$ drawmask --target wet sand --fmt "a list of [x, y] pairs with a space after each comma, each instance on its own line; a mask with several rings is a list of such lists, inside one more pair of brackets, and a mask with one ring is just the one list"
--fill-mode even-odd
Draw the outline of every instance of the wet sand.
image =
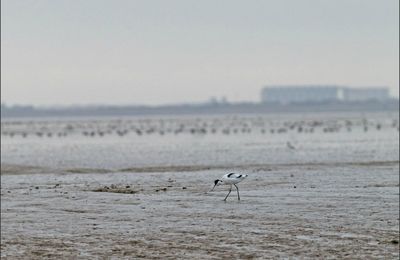
[[267, 167], [249, 167], [238, 171], [251, 175], [239, 185], [242, 201], [238, 202], [234, 191], [225, 203], [223, 200], [229, 187], [223, 185], [210, 193], [214, 179], [234, 169], [215, 169], [195, 171], [167, 172], [126, 172], [49, 174], [45, 173], [27, 174], [3, 174], [1, 194], [1, 259], [135, 259], [139, 258], [154, 259], [322, 259], [376, 259], [399, 259], [399, 161], [364, 164], [311, 165], [278, 165]]

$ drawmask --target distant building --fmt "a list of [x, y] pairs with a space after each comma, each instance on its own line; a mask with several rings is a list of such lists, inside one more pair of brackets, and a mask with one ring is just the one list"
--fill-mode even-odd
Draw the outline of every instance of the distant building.
[[383, 101], [389, 99], [389, 89], [384, 87], [368, 88], [351, 88], [342, 86], [324, 85], [284, 85], [282, 86], [268, 86], [263, 89], [261, 93], [261, 98], [262, 102], [287, 104], [292, 103], [319, 102], [346, 101], [359, 101], [376, 100]]
[[375, 87], [376, 88], [343, 88], [343, 100], [346, 101], [364, 101], [373, 100], [384, 101], [389, 99], [390, 97], [388, 88], [384, 88], [384, 87], [379, 88]]

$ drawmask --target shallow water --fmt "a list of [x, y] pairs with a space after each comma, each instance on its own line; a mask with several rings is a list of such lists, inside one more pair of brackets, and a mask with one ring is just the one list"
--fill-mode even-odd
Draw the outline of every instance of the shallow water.
[[[77, 171], [81, 168], [112, 170], [131, 169], [137, 170], [148, 167], [171, 167], [176, 166], [199, 167], [232, 167], [249, 165], [359, 162], [382, 161], [398, 161], [399, 149], [398, 114], [382, 114], [357, 115], [349, 114], [324, 114], [300, 118], [296, 115], [290, 116], [286, 115], [282, 118], [270, 116], [222, 116], [189, 118], [185, 117], [167, 118], [148, 118], [102, 119], [90, 120], [44, 121], [2, 122], [1, 163], [5, 164], [49, 167], [53, 170], [66, 169]], [[42, 138], [36, 133], [42, 133]], [[61, 132], [64, 136], [58, 136]]]

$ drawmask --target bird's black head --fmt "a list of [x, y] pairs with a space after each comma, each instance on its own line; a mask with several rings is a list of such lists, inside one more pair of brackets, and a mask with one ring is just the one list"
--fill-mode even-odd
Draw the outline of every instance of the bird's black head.
[[214, 185], [212, 189], [210, 190], [213, 191], [215, 187], [221, 184], [222, 182], [222, 181], [218, 179], [214, 181]]

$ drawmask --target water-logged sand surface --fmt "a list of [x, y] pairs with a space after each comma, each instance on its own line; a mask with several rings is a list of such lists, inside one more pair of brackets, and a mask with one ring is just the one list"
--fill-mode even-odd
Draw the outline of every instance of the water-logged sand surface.
[[[71, 172], [88, 172], [87, 168], [97, 170], [124, 170], [143, 171], [139, 168], [153, 168], [153, 171], [162, 171], [169, 166], [171, 171], [180, 170], [173, 167], [189, 166], [190, 170], [196, 167], [200, 170], [218, 166], [228, 167], [259, 164], [284, 164], [327, 163], [386, 161], [399, 160], [399, 113], [376, 113], [368, 114], [332, 113], [311, 115], [243, 115], [239, 116], [229, 115], [161, 118], [155, 117], [142, 119], [138, 118], [115, 119], [111, 118], [49, 120], [1, 121], [1, 165], [8, 164], [52, 168], [52, 172], [57, 172], [61, 169], [67, 169]], [[293, 150], [288, 148], [288, 144], [297, 148]]]
[[[235, 115], [132, 118], [33, 119], [1, 121], [1, 259], [158, 259], [363, 259], [399, 259], [399, 128], [398, 113], [332, 113], [308, 115]], [[229, 187], [218, 187], [213, 193], [207, 193], [212, 187], [214, 180], [231, 171], [249, 174], [248, 178], [239, 184], [242, 201], [238, 202], [234, 190], [227, 202], [222, 202]]]
[[[251, 175], [239, 185], [242, 201], [238, 202], [233, 191], [226, 204], [223, 200], [228, 188], [222, 186], [212, 193], [206, 193], [212, 186], [212, 181], [227, 171], [219, 169], [205, 171], [149, 173], [46, 174], [2, 175], [1, 204], [1, 257], [5, 259], [81, 258], [85, 259], [128, 259], [143, 258], [154, 259], [240, 259], [299, 258], [399, 259], [399, 161], [383, 163], [330, 165], [321, 164], [255, 167], [240, 171]], [[112, 191], [128, 189], [134, 193], [103, 192], [106, 186]]]

